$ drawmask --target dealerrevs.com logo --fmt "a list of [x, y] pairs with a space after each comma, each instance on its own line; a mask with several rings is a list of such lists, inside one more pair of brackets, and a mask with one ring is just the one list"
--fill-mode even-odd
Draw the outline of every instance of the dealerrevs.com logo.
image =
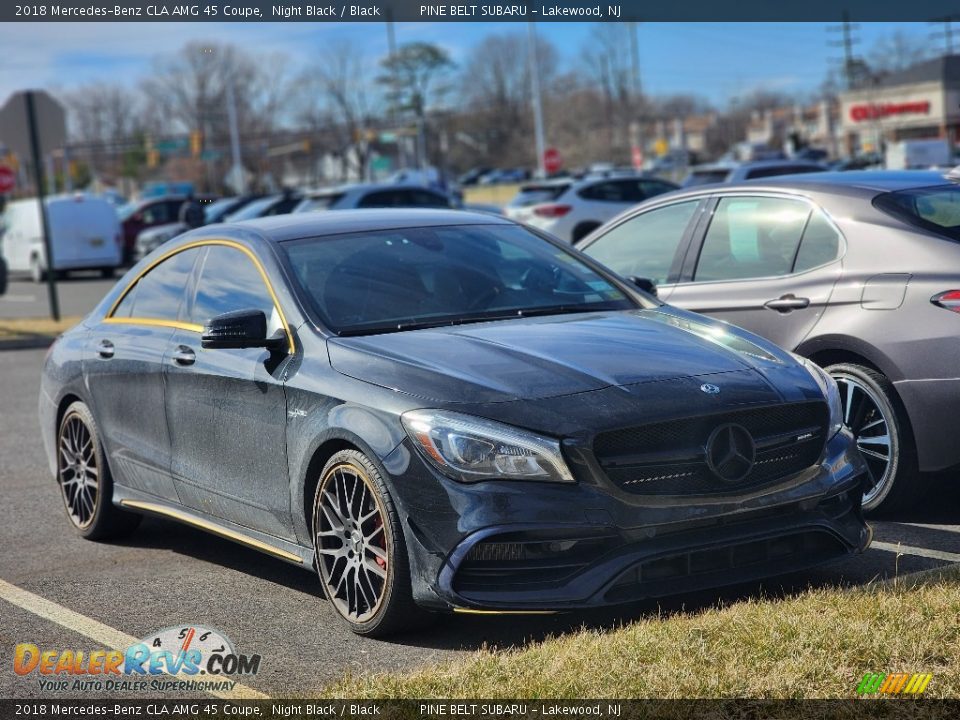
[[73, 649], [43, 649], [32, 643], [20, 643], [15, 647], [13, 670], [19, 676], [37, 675], [41, 691], [137, 691], [232, 690], [236, 682], [228, 678], [234, 675], [252, 675], [258, 672], [261, 659], [259, 654], [246, 655], [237, 653], [231, 641], [219, 631], [198, 625], [166, 628], [148, 636], [124, 650], [102, 649], [85, 650]]

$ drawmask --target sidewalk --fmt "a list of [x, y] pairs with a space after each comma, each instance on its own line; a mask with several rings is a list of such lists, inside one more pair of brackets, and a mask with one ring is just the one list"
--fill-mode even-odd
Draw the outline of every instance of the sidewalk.
[[0, 351], [22, 349], [33, 349], [44, 348], [50, 345], [57, 336], [77, 323], [82, 319], [78, 316], [68, 316], [56, 322], [49, 318], [0, 318]]

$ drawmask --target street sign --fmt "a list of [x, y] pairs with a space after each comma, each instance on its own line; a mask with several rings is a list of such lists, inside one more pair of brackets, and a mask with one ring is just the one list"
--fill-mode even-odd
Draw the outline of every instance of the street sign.
[[0, 110], [0, 141], [22, 158], [29, 157], [32, 152], [30, 131], [27, 119], [27, 92], [32, 93], [36, 123], [37, 137], [41, 151], [44, 154], [63, 147], [66, 142], [66, 117], [64, 107], [43, 90], [16, 92], [10, 96]]
[[558, 149], [550, 147], [545, 150], [543, 159], [544, 169], [547, 174], [553, 174], [559, 171], [562, 166], [562, 159]]
[[10, 193], [14, 188], [16, 184], [16, 176], [12, 168], [5, 165], [0, 165], [0, 195]]

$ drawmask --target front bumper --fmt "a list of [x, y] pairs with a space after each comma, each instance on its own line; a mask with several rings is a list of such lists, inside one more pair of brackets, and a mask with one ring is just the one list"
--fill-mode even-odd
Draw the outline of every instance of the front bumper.
[[405, 521], [405, 537], [410, 555], [415, 599], [422, 605], [435, 608], [505, 611], [565, 610], [608, 605], [743, 582], [801, 569], [867, 548], [871, 536], [860, 509], [864, 466], [847, 433], [838, 434], [830, 441], [819, 464], [789, 479], [739, 495], [634, 497], [601, 484], [579, 483], [571, 485], [505, 482], [464, 485], [435, 476], [406, 444], [400, 447], [384, 462]]

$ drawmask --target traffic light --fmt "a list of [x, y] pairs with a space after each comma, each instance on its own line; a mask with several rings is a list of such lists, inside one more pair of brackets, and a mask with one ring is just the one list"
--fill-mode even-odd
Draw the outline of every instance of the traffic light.
[[195, 130], [190, 133], [190, 148], [191, 156], [195, 158], [199, 157], [201, 155], [203, 142], [203, 136], [202, 132], [198, 130]]

